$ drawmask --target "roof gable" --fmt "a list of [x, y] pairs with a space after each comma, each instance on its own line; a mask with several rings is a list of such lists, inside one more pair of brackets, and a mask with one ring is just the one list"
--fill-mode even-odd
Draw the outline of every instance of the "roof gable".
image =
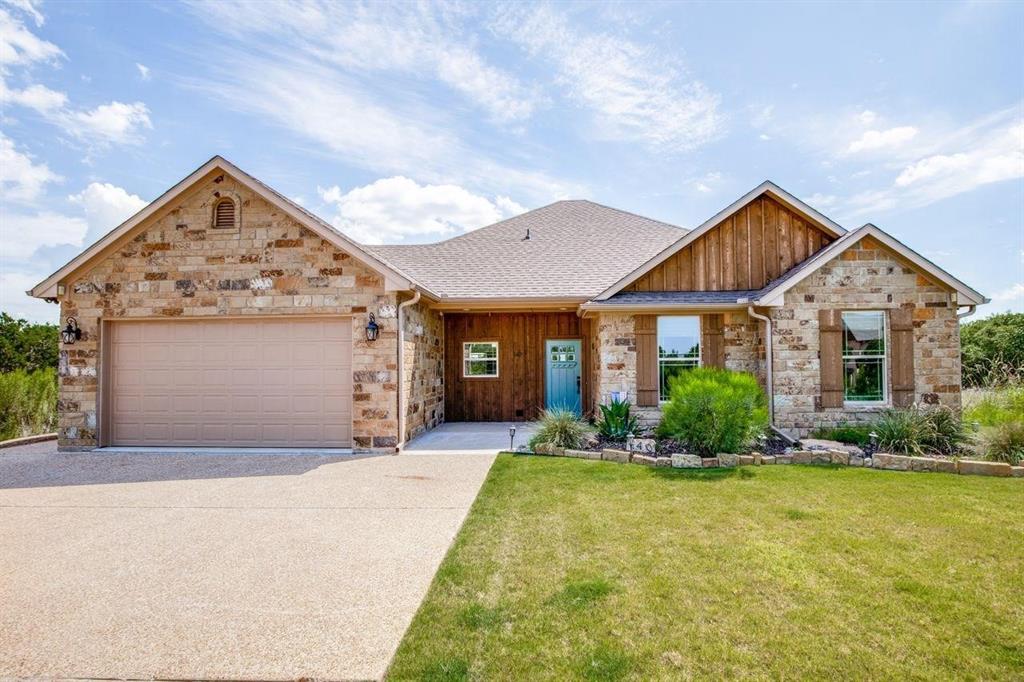
[[47, 278], [27, 292], [31, 296], [42, 298], [53, 298], [57, 296], [57, 285], [108, 252], [116, 245], [128, 239], [148, 224], [149, 220], [169, 207], [173, 202], [218, 173], [225, 173], [308, 229], [353, 256], [384, 277], [388, 290], [407, 289], [415, 285], [414, 281], [395, 268], [385, 263], [324, 221], [219, 156], [215, 156], [120, 225], [109, 232]]
[[624, 289], [687, 247], [713, 231], [741, 210], [762, 197], [769, 197], [811, 224], [830, 238], [837, 238], [846, 233], [845, 229], [810, 206], [769, 181], [765, 181], [663, 250], [596, 296], [595, 300], [605, 300]]
[[943, 269], [873, 224], [868, 223], [846, 234], [818, 253], [762, 289], [750, 302], [755, 305], [773, 306], [782, 305], [785, 292], [795, 286], [864, 238], [869, 236], [877, 240], [883, 245], [900, 256], [929, 277], [956, 292], [964, 300], [957, 300], [961, 305], [979, 305], [989, 302], [989, 299]]

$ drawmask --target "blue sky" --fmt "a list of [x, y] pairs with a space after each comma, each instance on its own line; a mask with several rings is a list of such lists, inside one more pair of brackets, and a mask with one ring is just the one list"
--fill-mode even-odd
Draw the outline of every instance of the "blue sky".
[[694, 227], [768, 177], [850, 229], [872, 221], [994, 299], [983, 315], [1024, 306], [1024, 3], [829, 3], [472, 4], [70, 3], [0, 0], [0, 309], [35, 320], [56, 320], [58, 308], [26, 298], [22, 292], [212, 156], [222, 155], [364, 242], [436, 241], [564, 197], [586, 198], [683, 226]]

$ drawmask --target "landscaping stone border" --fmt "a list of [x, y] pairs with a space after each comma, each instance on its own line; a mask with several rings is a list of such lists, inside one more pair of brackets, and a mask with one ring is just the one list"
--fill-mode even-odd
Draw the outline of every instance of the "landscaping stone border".
[[1012, 466], [1006, 463], [965, 459], [951, 460], [932, 457], [921, 457], [881, 453], [868, 457], [840, 449], [822, 450], [798, 450], [778, 455], [765, 455], [757, 452], [741, 455], [720, 452], [716, 457], [706, 458], [686, 453], [675, 453], [668, 455], [645, 454], [616, 449], [604, 449], [600, 451], [574, 450], [542, 445], [537, 447], [534, 454], [538, 454], [637, 464], [655, 467], [670, 467], [680, 469], [730, 468], [741, 466], [781, 465], [793, 464], [865, 467], [893, 471], [927, 472], [1004, 477], [1024, 478], [1024, 466]]

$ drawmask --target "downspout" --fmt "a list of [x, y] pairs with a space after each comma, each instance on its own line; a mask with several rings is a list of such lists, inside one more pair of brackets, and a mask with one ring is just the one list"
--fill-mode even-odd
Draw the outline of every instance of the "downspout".
[[406, 420], [404, 374], [404, 309], [419, 302], [422, 293], [417, 289], [413, 289], [413, 298], [398, 304], [397, 315], [398, 332], [397, 367], [398, 379], [397, 383], [398, 391], [397, 403], [398, 415], [398, 436], [396, 450], [401, 450], [405, 440], [405, 424]]
[[774, 422], [775, 411], [774, 406], [773, 373], [772, 326], [772, 322], [770, 317], [755, 312], [753, 305], [748, 305], [747, 311], [749, 316], [764, 321], [766, 329], [766, 340], [765, 344], [766, 356], [766, 391], [768, 396], [769, 418], [769, 425], [772, 429], [777, 431]]
[[968, 306], [968, 310], [962, 313], [957, 313], [956, 318], [961, 319], [973, 315], [976, 311], [977, 305], [972, 304]]

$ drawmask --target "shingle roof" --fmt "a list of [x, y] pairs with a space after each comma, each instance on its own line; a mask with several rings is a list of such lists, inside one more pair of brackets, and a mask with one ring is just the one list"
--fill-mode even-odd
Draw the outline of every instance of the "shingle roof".
[[554, 203], [439, 243], [414, 245], [365, 246], [366, 250], [445, 298], [591, 298], [642, 264], [686, 233], [685, 229], [584, 200], [568, 200]]
[[742, 300], [750, 299], [761, 290], [733, 290], [731, 291], [688, 291], [676, 292], [670, 291], [648, 292], [620, 292], [605, 300], [600, 302], [601, 305], [622, 305], [626, 306], [641, 305], [696, 305], [719, 304], [735, 304]]

